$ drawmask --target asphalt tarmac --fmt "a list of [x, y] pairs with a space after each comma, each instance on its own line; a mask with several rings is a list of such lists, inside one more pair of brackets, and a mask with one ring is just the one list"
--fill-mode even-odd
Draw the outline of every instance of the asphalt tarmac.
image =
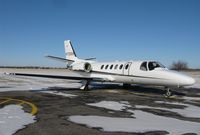
[[[200, 94], [199, 83], [200, 71], [195, 72], [186, 72], [186, 74], [193, 76], [197, 82], [194, 86], [194, 88], [188, 88], [172, 89], [174, 96], [170, 98], [164, 97], [165, 92], [159, 87], [151, 87], [133, 86], [126, 89], [118, 84], [92, 84], [92, 89], [89, 91], [83, 91], [74, 87], [79, 87], [80, 83], [66, 80], [43, 79], [39, 78], [12, 77], [1, 75], [0, 78], [0, 135], [1, 135], [2, 124], [9, 129], [10, 125], [9, 124], [5, 126], [6, 122], [1, 119], [6, 117], [7, 112], [2, 113], [2, 109], [7, 106], [12, 105], [22, 106], [24, 111], [34, 116], [35, 122], [31, 124], [23, 124], [26, 126], [21, 128], [12, 134], [17, 135], [81, 135], [156, 135], [165, 135], [169, 134], [174, 135], [200, 135]], [[16, 72], [39, 73], [72, 74], [64, 69], [10, 69], [6, 69], [0, 69], [0, 73], [9, 72]], [[17, 121], [10, 122], [15, 126], [18, 124]], [[8, 116], [8, 120], [11, 118], [16, 116]], [[8, 129], [3, 129], [5, 134]], [[79, 117], [77, 119], [71, 119]]]
[[[164, 98], [164, 92], [159, 88], [153, 88], [134, 86], [128, 89], [124, 89], [117, 85], [105, 85], [102, 87], [93, 88], [93, 89], [89, 91], [84, 91], [76, 89], [53, 87], [44, 90], [30, 91], [21, 91], [1, 92], [0, 94], [1, 102], [3, 102], [3, 98], [17, 99], [21, 100], [26, 101], [36, 106], [35, 114], [36, 118], [36, 122], [28, 125], [24, 128], [16, 132], [15, 135], [29, 135], [27, 134], [36, 135], [130, 135], [164, 135], [168, 133], [168, 131], [160, 131], [158, 126], [158, 130], [151, 131], [131, 132], [112, 132], [103, 130], [101, 127], [91, 127], [84, 124], [80, 124], [69, 121], [69, 117], [73, 115], [77, 115], [86, 116], [90, 115], [111, 117], [115, 117], [130, 118], [130, 113], [124, 110], [120, 111], [110, 110], [105, 108], [101, 108], [87, 105], [89, 103], [95, 103], [103, 101], [125, 101], [129, 103], [133, 108], [131, 109], [135, 110], [134, 106], [139, 105], [154, 107], [165, 107], [170, 109], [177, 108], [177, 106], [170, 104], [157, 104], [156, 101], [163, 102], [176, 102], [180, 103], [193, 105], [200, 108], [200, 90], [195, 88], [181, 89], [174, 89], [173, 92], [175, 96], [171, 98]], [[140, 110], [159, 116], [163, 116], [167, 118], [171, 118], [186, 121], [198, 123], [200, 124], [200, 118], [185, 117], [175, 112], [167, 111], [163, 111], [158, 109], [152, 108], [141, 108]], [[58, 95], [50, 93], [45, 93], [45, 91], [53, 91], [58, 93], [62, 93], [77, 95], [75, 96], [66, 96]], [[24, 105], [24, 110], [27, 112], [31, 112], [32, 107]], [[0, 108], [1, 108], [9, 104], [15, 104], [12, 102], [8, 102], [0, 104]], [[191, 135], [200, 134], [200, 131], [195, 131], [195, 133], [187, 133], [187, 135]], [[130, 127], [135, 125], [129, 125]], [[112, 122], [109, 123], [112, 125]]]

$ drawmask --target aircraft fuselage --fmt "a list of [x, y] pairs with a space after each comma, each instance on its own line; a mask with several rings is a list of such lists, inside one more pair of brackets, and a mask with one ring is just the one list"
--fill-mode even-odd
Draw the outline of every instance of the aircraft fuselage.
[[[125, 61], [105, 62], [95, 62], [93, 61], [89, 62], [91, 65], [91, 70], [87, 73], [84, 68], [84, 63], [86, 62], [75, 63], [77, 64], [72, 65], [72, 70], [76, 71], [80, 71], [79, 73], [84, 76], [99, 78], [106, 78], [98, 81], [106, 81], [120, 83], [133, 84], [154, 85], [158, 86], [175, 87], [180, 87], [192, 85], [196, 82], [195, 81], [194, 79], [179, 72], [170, 70], [166, 68], [159, 63], [160, 65], [161, 66], [152, 68], [149, 64], [153, 63], [157, 63], [158, 62], [152, 61]], [[143, 70], [142, 65], [144, 63], [146, 63], [146, 69], [144, 68]], [[80, 67], [83, 66], [83, 68]]]

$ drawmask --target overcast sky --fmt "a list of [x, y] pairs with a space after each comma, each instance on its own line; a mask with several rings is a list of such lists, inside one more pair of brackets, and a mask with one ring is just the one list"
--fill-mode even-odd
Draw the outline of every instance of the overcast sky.
[[65, 57], [63, 41], [69, 38], [72, 42], [77, 54], [80, 58], [95, 57], [100, 61], [123, 60], [156, 60], [168, 66], [174, 61], [181, 60], [188, 62], [189, 66], [195, 68], [200, 68], [200, 0], [0, 0], [0, 65], [19, 66], [23, 66], [27, 65], [32, 66], [65, 66], [64, 64], [44, 58], [44, 55], [48, 54]]

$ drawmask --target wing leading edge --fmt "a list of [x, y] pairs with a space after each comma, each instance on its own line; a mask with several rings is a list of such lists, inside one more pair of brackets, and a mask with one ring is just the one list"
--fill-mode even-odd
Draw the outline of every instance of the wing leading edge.
[[80, 80], [95, 81], [102, 81], [105, 79], [101, 78], [95, 78], [89, 77], [75, 76], [69, 76], [55, 75], [38, 74], [34, 74], [20, 73], [4, 73], [7, 75], [12, 75], [21, 76], [36, 77], [48, 78], [57, 79], [63, 79], [76, 80]]

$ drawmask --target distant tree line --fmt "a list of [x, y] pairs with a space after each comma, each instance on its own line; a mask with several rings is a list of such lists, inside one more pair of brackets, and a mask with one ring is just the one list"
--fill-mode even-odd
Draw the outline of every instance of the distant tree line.
[[170, 68], [170, 69], [175, 70], [188, 70], [189, 69], [188, 64], [187, 62], [179, 60], [180, 61], [173, 62]]

